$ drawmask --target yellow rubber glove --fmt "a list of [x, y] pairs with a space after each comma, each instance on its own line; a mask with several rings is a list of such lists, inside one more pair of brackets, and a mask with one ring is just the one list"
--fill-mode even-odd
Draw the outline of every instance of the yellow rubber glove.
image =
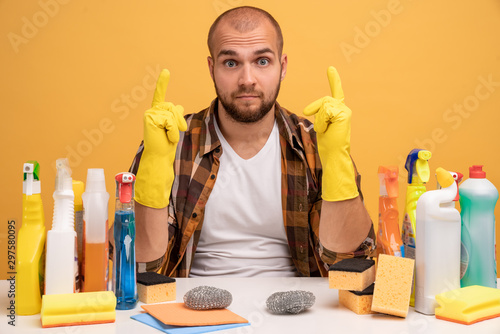
[[359, 195], [355, 178], [354, 167], [350, 155], [351, 110], [344, 103], [344, 94], [341, 85], [340, 78], [337, 71], [334, 67], [330, 66], [327, 71], [332, 97], [326, 96], [308, 105], [304, 110], [304, 114], [308, 116], [316, 114], [314, 124], [314, 128], [317, 133], [318, 151], [323, 169], [322, 184], [322, 198], [327, 201], [340, 201], [354, 198]]
[[179, 131], [184, 131], [188, 128], [186, 122], [183, 116], [184, 110], [182, 106], [173, 104], [164, 100], [170, 76], [168, 69], [163, 69], [158, 79], [151, 109], [147, 110], [144, 115], [144, 150], [140, 162], [136, 177], [135, 190], [135, 201], [145, 206], [156, 208], [163, 208], [168, 205], [172, 185], [174, 178], [174, 171], [173, 166], [175, 158], [176, 147], [179, 140]]

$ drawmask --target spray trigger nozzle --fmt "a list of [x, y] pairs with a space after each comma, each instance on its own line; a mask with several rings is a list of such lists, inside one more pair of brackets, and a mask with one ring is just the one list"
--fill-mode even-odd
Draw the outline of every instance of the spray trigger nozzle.
[[132, 200], [134, 192], [134, 188], [133, 188], [135, 180], [136, 179], [134, 173], [125, 172], [124, 173], [120, 173], [115, 176], [115, 179], [117, 184], [116, 197], [118, 197], [121, 203], [130, 203]]

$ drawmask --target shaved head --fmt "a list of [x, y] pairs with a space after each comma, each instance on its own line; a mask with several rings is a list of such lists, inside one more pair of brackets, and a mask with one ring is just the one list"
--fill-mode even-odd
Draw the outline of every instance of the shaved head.
[[244, 6], [238, 7], [229, 10], [220, 15], [214, 22], [209, 30], [208, 39], [208, 47], [211, 55], [213, 58], [214, 36], [221, 23], [226, 23], [239, 32], [244, 33], [252, 31], [266, 21], [272, 24], [275, 30], [277, 38], [277, 47], [280, 58], [281, 57], [283, 46], [283, 39], [281, 29], [276, 20], [267, 12], [259, 8], [248, 6]]

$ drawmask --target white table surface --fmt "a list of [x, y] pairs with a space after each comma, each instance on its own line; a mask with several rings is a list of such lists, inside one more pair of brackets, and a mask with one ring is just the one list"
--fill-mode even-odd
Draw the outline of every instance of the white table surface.
[[[177, 302], [182, 302], [184, 294], [189, 290], [200, 285], [208, 285], [226, 289], [232, 293], [233, 303], [227, 308], [250, 321], [251, 326], [237, 328], [214, 332], [224, 334], [236, 333], [240, 334], [261, 333], [298, 333], [302, 334], [319, 333], [434, 333], [451, 333], [455, 334], [466, 333], [500, 333], [500, 317], [480, 322], [469, 326], [436, 319], [434, 316], [426, 316], [414, 311], [411, 306], [407, 318], [401, 318], [382, 314], [358, 315], [338, 303], [338, 290], [328, 289], [328, 278], [214, 278], [191, 278], [177, 279]], [[8, 324], [8, 308], [10, 301], [8, 294], [8, 281], [2, 280], [0, 284], [0, 334], [21, 333], [65, 334], [102, 334], [106, 333], [127, 334], [137, 333], [144, 334], [158, 334], [163, 332], [129, 318], [131, 316], [142, 312], [141, 303], [133, 310], [122, 311], [116, 310], [116, 323], [93, 325], [75, 326], [41, 329], [40, 315], [26, 316], [16, 316], [15, 327]], [[316, 296], [316, 302], [310, 309], [297, 315], [275, 315], [268, 312], [265, 303], [268, 297], [276, 291], [301, 290], [311, 291]]]

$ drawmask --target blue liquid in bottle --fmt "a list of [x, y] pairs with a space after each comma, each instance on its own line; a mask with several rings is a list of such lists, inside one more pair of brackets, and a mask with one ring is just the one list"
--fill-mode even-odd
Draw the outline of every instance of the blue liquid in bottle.
[[114, 264], [114, 272], [113, 279], [115, 282], [114, 286], [117, 303], [116, 309], [121, 310], [133, 309], [136, 305], [138, 297], [137, 295], [136, 278], [135, 249], [135, 216], [133, 211], [124, 211], [120, 210], [115, 212], [114, 232], [115, 246], [114, 255], [115, 259]]

